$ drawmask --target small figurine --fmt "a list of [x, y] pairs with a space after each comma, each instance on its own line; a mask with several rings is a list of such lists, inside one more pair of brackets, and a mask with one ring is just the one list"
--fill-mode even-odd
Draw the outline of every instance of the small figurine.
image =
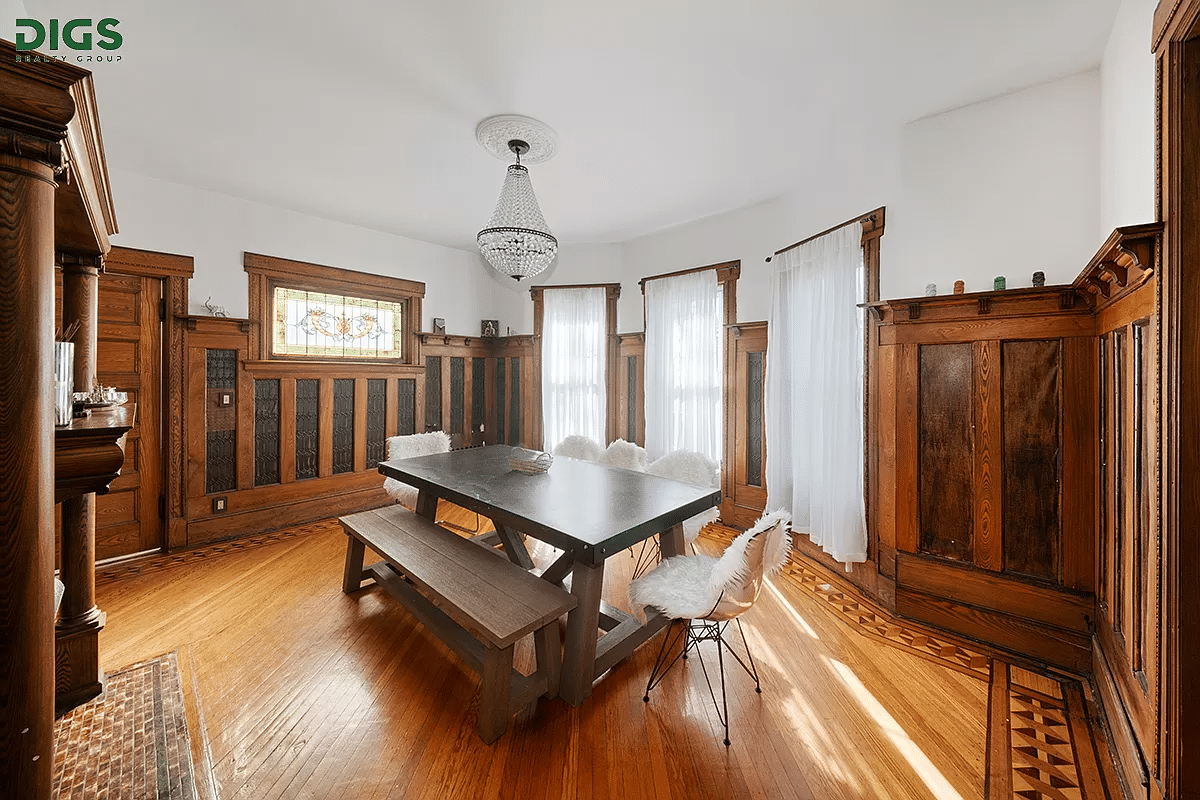
[[965, 291], [965, 285], [964, 281], [960, 279], [955, 281], [953, 290], [954, 294], [963, 294]]
[[925, 286], [924, 295], [927, 296], [936, 296], [937, 292], [936, 283], [930, 283]]
[[1043, 271], [1034, 271], [1032, 278], [1033, 287], [1043, 287], [1045, 284], [1045, 276]]
[[994, 279], [994, 283], [993, 287], [994, 291], [1002, 291], [1006, 289], [1006, 281], [1005, 276], [998, 276]]

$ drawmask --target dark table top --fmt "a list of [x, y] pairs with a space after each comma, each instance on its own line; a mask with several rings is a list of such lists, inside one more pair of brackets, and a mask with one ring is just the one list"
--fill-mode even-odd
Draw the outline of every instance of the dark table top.
[[594, 564], [721, 502], [720, 490], [695, 486], [647, 474], [559, 456], [545, 474], [530, 475], [510, 470], [508, 459], [513, 447], [497, 445], [380, 463], [379, 470], [384, 475], [425, 490], [559, 548], [572, 551], [577, 561]]

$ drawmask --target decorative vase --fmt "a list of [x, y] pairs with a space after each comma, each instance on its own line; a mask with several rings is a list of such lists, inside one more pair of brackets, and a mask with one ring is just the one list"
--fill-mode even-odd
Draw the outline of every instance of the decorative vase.
[[963, 294], [965, 291], [965, 284], [963, 280], [956, 280], [954, 284], [953, 290], [954, 294]]
[[70, 424], [72, 416], [74, 343], [71, 342], [55, 342], [54, 388], [55, 414], [55, 425], [64, 426]]
[[998, 276], [994, 279], [994, 283], [993, 287], [994, 291], [1002, 291], [1006, 289], [1006, 280], [1004, 276]]

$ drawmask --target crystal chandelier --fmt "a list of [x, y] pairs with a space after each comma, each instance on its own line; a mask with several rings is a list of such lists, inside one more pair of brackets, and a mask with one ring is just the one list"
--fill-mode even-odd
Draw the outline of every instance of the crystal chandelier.
[[[524, 117], [506, 116], [486, 119], [477, 131], [477, 139], [494, 154], [501, 155], [500, 142], [516, 157], [516, 163], [509, 166], [500, 196], [490, 221], [476, 236], [482, 256], [498, 271], [517, 280], [539, 274], [553, 262], [558, 248], [557, 240], [550, 232], [535, 197], [527, 168], [521, 164], [521, 157], [530, 152], [531, 144], [524, 138], [518, 138], [515, 134], [526, 133], [535, 143], [537, 160], [544, 160], [553, 154], [553, 140], [546, 141], [548, 128]], [[533, 125], [541, 127], [524, 129], [521, 125]]]

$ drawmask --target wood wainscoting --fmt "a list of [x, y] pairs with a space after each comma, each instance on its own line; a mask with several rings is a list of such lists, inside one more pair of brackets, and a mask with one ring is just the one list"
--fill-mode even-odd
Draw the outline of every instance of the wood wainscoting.
[[878, 305], [879, 433], [876, 533], [880, 546], [880, 571], [894, 573], [896, 612], [1092, 678], [1109, 723], [1121, 769], [1135, 795], [1144, 798], [1158, 751], [1163, 664], [1162, 543], [1157, 494], [1159, 483], [1159, 311], [1156, 274], [1164, 225], [1158, 223], [1117, 229], [1071, 285], [890, 301]]
[[533, 336], [486, 338], [420, 333], [420, 363], [384, 364], [255, 360], [249, 357], [255, 324], [249, 320], [209, 317], [187, 317], [176, 321], [185, 328], [187, 463], [186, 499], [187, 547], [249, 535], [386, 504], [377, 465], [386, 458], [387, 437], [442, 429], [451, 435], [454, 448], [500, 443], [536, 447], [533, 437], [540, 435], [526, 411], [533, 406]]

